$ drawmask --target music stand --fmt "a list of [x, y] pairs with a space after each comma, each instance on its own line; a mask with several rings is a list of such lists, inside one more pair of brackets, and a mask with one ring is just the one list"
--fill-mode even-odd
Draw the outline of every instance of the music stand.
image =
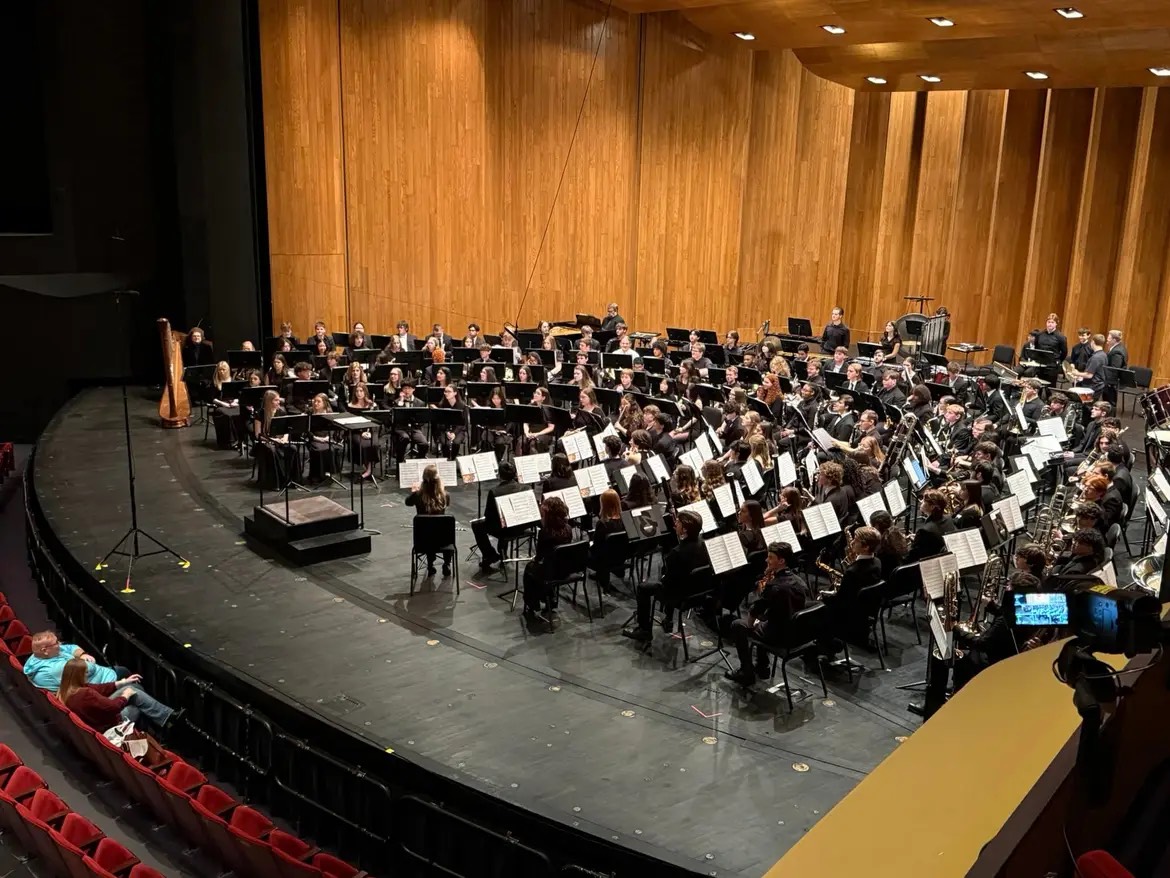
[[805, 338], [812, 337], [812, 324], [810, 319], [797, 317], [787, 317], [787, 327], [789, 335], [805, 337]]
[[[129, 559], [124, 586], [120, 591], [125, 595], [136, 592], [132, 585], [132, 571], [135, 560], [159, 554], [169, 554], [175, 557], [183, 569], [190, 568], [190, 562], [138, 525], [134, 462], [128, 405], [128, 396], [125, 370], [122, 372], [121, 387], [124, 427], [127, 449], [128, 482], [131, 512], [131, 525], [129, 529], [95, 566], [95, 570], [99, 571], [107, 567], [109, 558], [115, 554]], [[121, 300], [125, 295], [138, 295], [137, 292], [114, 291], [115, 306], [119, 325], [122, 325]], [[159, 548], [146, 552], [141, 551], [141, 540], [148, 540]], [[132, 539], [131, 551], [125, 551], [122, 547]]]

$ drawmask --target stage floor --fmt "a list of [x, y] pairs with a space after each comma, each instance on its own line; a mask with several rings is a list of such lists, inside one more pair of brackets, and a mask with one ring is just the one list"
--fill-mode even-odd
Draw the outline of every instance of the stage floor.
[[[553, 633], [533, 633], [498, 595], [507, 589], [501, 574], [479, 579], [469, 529], [459, 533], [462, 595], [456, 600], [452, 583], [421, 578], [414, 598], [409, 596], [410, 509], [393, 477], [365, 491], [366, 525], [380, 530], [369, 556], [293, 570], [245, 547], [241, 523], [260, 498], [247, 483], [251, 461], [204, 443], [204, 427], [167, 431], [157, 428], [157, 401], [134, 394], [130, 405], [141, 525], [192, 562], [184, 571], [165, 555], [143, 560], [135, 567], [136, 594], [122, 596], [178, 640], [290, 699], [361, 739], [445, 766], [462, 782], [520, 806], [705, 874], [759, 876], [919, 724], [896, 686], [922, 678], [926, 658], [907, 617], [896, 614], [889, 630], [889, 671], [881, 671], [876, 655], [858, 651], [854, 657], [873, 669], [848, 683], [844, 671], [830, 671], [828, 700], [798, 662], [789, 667], [792, 681], [814, 694], [789, 714], [782, 694], [745, 697], [727, 680], [717, 655], [699, 666], [683, 663], [680, 641], [657, 630], [652, 651], [645, 655], [619, 631], [633, 609], [631, 600], [615, 592], [593, 621], [562, 599], [560, 627]], [[40, 440], [35, 479], [46, 517], [69, 551], [92, 566], [125, 531], [130, 522], [120, 392], [98, 389], [81, 394], [62, 410]], [[459, 485], [451, 494], [461, 528], [478, 513], [475, 487]], [[104, 574], [111, 589], [120, 588], [123, 572], [115, 562]], [[348, 506], [349, 491], [321, 492]], [[693, 647], [710, 636], [700, 625]]]

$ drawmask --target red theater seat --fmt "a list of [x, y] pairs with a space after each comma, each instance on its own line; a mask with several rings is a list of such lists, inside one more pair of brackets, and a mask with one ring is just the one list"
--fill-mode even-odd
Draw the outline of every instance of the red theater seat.
[[191, 765], [181, 761], [176, 761], [158, 774], [159, 777], [165, 779], [168, 784], [192, 796], [202, 786], [207, 783], [207, 777]]
[[107, 836], [99, 841], [91, 859], [106, 871], [116, 874], [127, 873], [133, 866], [138, 863], [138, 859], [127, 849]]
[[27, 634], [19, 638], [15, 643], [9, 642], [5, 639], [6, 644], [16, 658], [21, 659], [21, 671], [23, 675], [23, 661], [32, 655], [31, 639]]
[[[30, 630], [18, 618], [8, 623], [7, 630], [4, 632], [3, 639], [19, 656], [20, 652], [16, 649], [14, 644], [23, 638], [31, 635]], [[31, 642], [30, 640], [29, 652], [31, 655]]]
[[30, 854], [35, 854], [45, 868], [53, 875], [69, 875], [69, 869], [61, 853], [61, 849], [54, 838], [55, 832], [48, 824], [38, 819], [21, 804], [16, 804], [16, 810], [24, 825], [24, 832], [19, 836]]
[[54, 826], [71, 811], [60, 798], [47, 789], [37, 789], [25, 805], [31, 814], [37, 819], [43, 822]]
[[129, 874], [129, 878], [166, 878], [162, 873], [144, 864], [140, 863], [133, 867]]
[[80, 849], [92, 848], [105, 834], [93, 824], [75, 812], [69, 812], [65, 816], [58, 833], [65, 840]]
[[36, 790], [48, 787], [40, 776], [26, 766], [22, 765], [17, 767], [9, 777], [3, 788], [9, 797], [18, 801], [31, 797]]
[[295, 860], [304, 861], [311, 859], [312, 855], [318, 852], [317, 848], [297, 837], [274, 827], [267, 837], [269, 844], [275, 849]]
[[365, 873], [345, 862], [327, 853], [317, 853], [313, 859], [313, 864], [319, 868], [328, 878], [355, 878]]
[[0, 743], [0, 785], [2, 785], [16, 768], [23, 764], [22, 760], [6, 745]]

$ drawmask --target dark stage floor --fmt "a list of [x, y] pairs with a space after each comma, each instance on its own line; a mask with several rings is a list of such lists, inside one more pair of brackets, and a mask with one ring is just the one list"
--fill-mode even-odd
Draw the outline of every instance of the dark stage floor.
[[[555, 633], [531, 634], [510, 604], [495, 597], [506, 589], [502, 575], [475, 580], [476, 563], [465, 561], [472, 534], [460, 532], [463, 595], [456, 601], [452, 583], [421, 579], [421, 591], [409, 597], [410, 510], [393, 478], [366, 492], [366, 525], [380, 530], [369, 556], [295, 570], [258, 556], [243, 545], [242, 521], [259, 499], [247, 483], [251, 462], [203, 443], [204, 427], [167, 432], [156, 427], [156, 403], [138, 397], [130, 404], [142, 525], [192, 561], [186, 572], [162, 555], [139, 563], [132, 600], [175, 638], [296, 701], [361, 738], [445, 765], [459, 780], [519, 805], [707, 874], [759, 876], [919, 724], [896, 686], [922, 677], [925, 655], [906, 617], [897, 616], [889, 627], [889, 671], [880, 670], [876, 654], [854, 655], [873, 669], [849, 684], [843, 671], [830, 673], [830, 699], [821, 700], [819, 684], [800, 683], [814, 694], [789, 715], [783, 696], [763, 693], [748, 701], [723, 677], [723, 663], [684, 664], [679, 641], [658, 630], [651, 654], [619, 635], [633, 603], [616, 593], [593, 622], [562, 600], [562, 624]], [[96, 562], [129, 526], [125, 447], [118, 391], [88, 391], [67, 406], [43, 435], [37, 457], [36, 483], [48, 519], [69, 550], [88, 563]], [[477, 514], [474, 488], [454, 489], [454, 510], [463, 525]], [[116, 563], [105, 573], [112, 589], [121, 585]], [[347, 504], [349, 491], [333, 490], [331, 497]]]

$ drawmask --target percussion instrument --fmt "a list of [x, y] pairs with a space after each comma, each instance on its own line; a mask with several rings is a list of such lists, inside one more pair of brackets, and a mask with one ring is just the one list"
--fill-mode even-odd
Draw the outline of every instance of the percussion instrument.
[[1170, 421], [1170, 385], [1164, 385], [1142, 395], [1139, 400], [1147, 419], [1148, 426], [1152, 428], [1162, 426]]

